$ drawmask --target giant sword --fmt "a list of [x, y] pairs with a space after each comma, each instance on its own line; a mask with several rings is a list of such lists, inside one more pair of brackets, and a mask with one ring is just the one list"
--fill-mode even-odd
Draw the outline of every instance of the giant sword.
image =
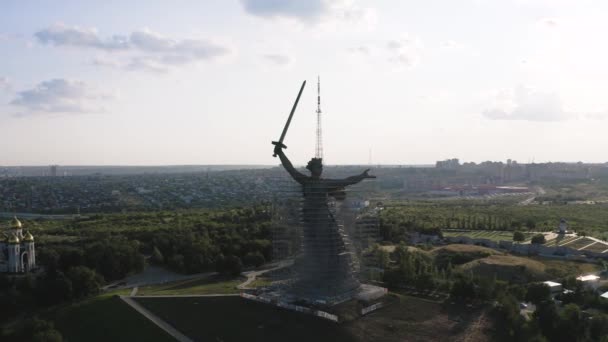
[[[302, 84], [296, 99], [289, 116], [283, 130], [280, 138], [279, 141], [272, 141], [273, 146], [274, 145], [280, 146], [283, 148], [288, 148], [283, 143], [286, 134], [290, 125], [290, 123], [295, 112], [295, 110], [297, 106], [301, 95], [306, 84], [306, 80], [304, 80]], [[273, 158], [277, 156], [276, 152], [273, 156]]]

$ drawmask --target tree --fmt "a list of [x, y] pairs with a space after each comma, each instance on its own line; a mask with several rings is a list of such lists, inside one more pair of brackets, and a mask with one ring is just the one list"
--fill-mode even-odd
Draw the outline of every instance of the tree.
[[241, 273], [242, 269], [242, 264], [241, 259], [236, 256], [228, 255], [228, 256], [218, 259], [216, 266], [216, 270], [221, 274], [233, 276], [237, 276]]
[[33, 334], [31, 341], [34, 342], [62, 342], [63, 340], [62, 336], [60, 332], [54, 329], [48, 329], [48, 330], [37, 332]]
[[524, 286], [517, 284], [510, 284], [507, 289], [507, 292], [512, 295], [518, 300], [521, 301], [525, 299], [526, 293], [526, 289]]
[[84, 266], [77, 266], [69, 269], [66, 275], [70, 280], [72, 284], [73, 292], [73, 296], [77, 298], [81, 298], [99, 293], [101, 284], [104, 282], [99, 275], [94, 271]]
[[546, 301], [537, 306], [537, 308], [534, 313], [534, 316], [538, 324], [538, 326], [543, 335], [550, 341], [556, 340], [557, 336], [556, 329], [556, 325], [559, 319], [559, 315], [555, 303], [552, 301]]
[[459, 276], [452, 286], [450, 293], [450, 297], [451, 297], [457, 300], [467, 301], [471, 301], [476, 298], [476, 293], [475, 286], [472, 280], [467, 278], [463, 276]]
[[502, 341], [508, 341], [521, 340], [524, 336], [524, 325], [525, 321], [521, 315], [517, 299], [510, 295], [502, 295], [497, 300], [497, 305], [494, 312], [497, 322], [495, 325], [496, 329], [496, 339]]
[[164, 256], [156, 246], [154, 246], [151, 258], [150, 259], [151, 263], [157, 265], [162, 265], [164, 262]]
[[258, 251], [259, 252], [248, 253], [243, 259], [243, 263], [248, 266], [251, 266], [258, 267], [264, 264], [265, 263], [265, 259], [263, 255]]
[[575, 304], [571, 303], [564, 306], [560, 318], [556, 327], [556, 333], [559, 337], [558, 341], [572, 341], [583, 340], [580, 338], [584, 335], [585, 329], [585, 322], [582, 316], [580, 308]]
[[537, 305], [543, 302], [550, 300], [551, 296], [550, 288], [544, 283], [533, 283], [528, 286], [527, 291], [525, 298], [526, 300], [533, 303]]
[[527, 219], [525, 225], [527, 229], [528, 227], [528, 230], [532, 230], [532, 229], [536, 228], [536, 222], [534, 220], [530, 219]]
[[43, 277], [38, 279], [36, 286], [36, 298], [37, 302], [43, 305], [53, 305], [72, 298], [72, 293], [73, 289], [71, 280], [62, 272], [57, 272], [53, 273], [48, 273]]
[[39, 319], [35, 317], [25, 322], [21, 329], [15, 333], [14, 337], [18, 340], [26, 341], [41, 342], [62, 342], [63, 340], [62, 336], [59, 331], [55, 330], [53, 323], [48, 321]]
[[602, 336], [608, 336], [608, 315], [604, 314], [595, 314], [591, 320], [589, 330], [590, 337], [594, 340], [599, 341]]
[[517, 242], [521, 242], [525, 241], [525, 234], [520, 231], [515, 231], [513, 235], [513, 240]]
[[546, 242], [545, 237], [543, 234], [538, 234], [534, 236], [533, 236], [531, 240], [531, 243], [534, 244], [543, 244]]

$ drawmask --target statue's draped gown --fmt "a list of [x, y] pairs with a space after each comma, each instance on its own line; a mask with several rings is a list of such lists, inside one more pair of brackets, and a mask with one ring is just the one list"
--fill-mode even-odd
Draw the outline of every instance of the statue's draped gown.
[[303, 198], [301, 213], [302, 233], [302, 241], [301, 252], [296, 260], [295, 265], [297, 275], [293, 288], [293, 292], [297, 297], [310, 300], [334, 301], [350, 295], [359, 288], [360, 284], [354, 272], [353, 259], [347, 247], [347, 241], [344, 229], [335, 218], [329, 206], [329, 197], [343, 192], [346, 186], [360, 182], [363, 178], [359, 176], [350, 177], [346, 179], [336, 180], [309, 177], [296, 171], [284, 155], [280, 155], [284, 166], [291, 175], [302, 186]]

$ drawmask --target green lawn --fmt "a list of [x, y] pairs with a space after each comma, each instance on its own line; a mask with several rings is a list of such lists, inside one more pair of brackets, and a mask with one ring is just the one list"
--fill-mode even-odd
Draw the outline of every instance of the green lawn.
[[52, 318], [55, 322], [55, 326], [61, 333], [65, 341], [105, 342], [110, 341], [154, 341], [163, 342], [175, 341], [170, 336], [125, 303], [119, 297], [112, 295], [102, 295], [58, 310]]
[[[449, 237], [464, 236], [477, 239], [489, 239], [495, 241], [513, 241], [513, 231], [496, 231], [474, 230], [469, 231], [443, 231], [442, 233], [445, 237]], [[524, 232], [527, 240], [531, 238], [533, 234]]]
[[198, 295], [203, 294], [233, 294], [241, 292], [235, 287], [246, 279], [240, 277], [229, 279], [218, 277], [206, 277], [204, 278], [200, 278], [167, 283], [142, 287], [138, 290], [137, 295], [187, 295], [194, 294]]
[[568, 247], [574, 249], [579, 249], [584, 247], [594, 242], [594, 241], [585, 237], [579, 239], [565, 245], [565, 247]]
[[256, 288], [263, 287], [271, 285], [272, 281], [270, 278], [264, 277], [257, 277], [249, 286], [249, 287]]
[[192, 339], [198, 341], [277, 341], [304, 342], [324, 340], [330, 336], [333, 342], [354, 340], [347, 333], [343, 331], [334, 323], [310, 316], [243, 299], [239, 297], [225, 297], [185, 298], [178, 297], [174, 298], [135, 298], [136, 301]]
[[546, 241], [545, 245], [548, 246], [558, 246], [569, 242], [574, 240], [578, 238], [579, 237], [573, 236], [560, 237], [558, 236], [557, 238]]
[[[351, 341], [361, 342], [366, 341], [447, 341], [462, 340], [465, 334], [470, 333], [471, 322], [477, 322], [476, 314], [458, 304], [446, 309], [441, 304], [407, 296], [392, 294], [387, 297], [387, 306], [373, 313], [357, 319], [338, 324], [311, 316], [235, 297], [175, 298], [134, 298], [139, 303], [195, 341], [220, 341], [227, 342], [240, 341], [291, 342], [330, 341], [334, 342]], [[486, 326], [480, 325], [478, 329], [483, 330]], [[488, 340], [487, 337], [478, 340]]]
[[598, 242], [584, 249], [584, 251], [590, 251], [594, 252], [601, 253], [607, 250], [608, 250], [608, 245]]

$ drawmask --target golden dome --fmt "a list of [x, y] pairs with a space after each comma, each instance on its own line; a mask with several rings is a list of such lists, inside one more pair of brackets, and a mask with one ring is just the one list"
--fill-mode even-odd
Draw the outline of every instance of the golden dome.
[[8, 243], [11, 244], [16, 244], [20, 243], [20, 241], [19, 239], [16, 235], [12, 234], [8, 239]]
[[29, 232], [27, 232], [24, 237], [22, 241], [25, 242], [33, 242], [34, 240], [33, 234], [32, 236]]
[[18, 220], [16, 216], [11, 220], [10, 227], [10, 228], [15, 229], [21, 229], [22, 227], [22, 223]]

